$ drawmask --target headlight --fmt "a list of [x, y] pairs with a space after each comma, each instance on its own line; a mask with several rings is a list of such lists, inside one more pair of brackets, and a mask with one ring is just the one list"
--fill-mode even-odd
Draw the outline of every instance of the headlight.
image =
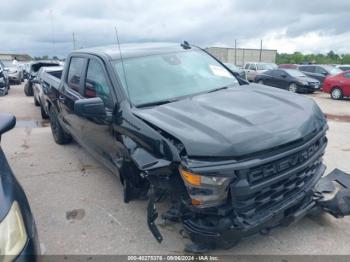
[[189, 172], [180, 168], [179, 170], [187, 188], [187, 192], [191, 198], [191, 204], [200, 207], [205, 207], [216, 206], [225, 202], [227, 198], [228, 192], [228, 186], [233, 177], [205, 176]]
[[305, 81], [299, 81], [299, 84], [304, 85], [309, 85], [309, 82]]
[[18, 203], [15, 201], [12, 205], [10, 210], [6, 217], [0, 223], [0, 255], [4, 255], [4, 261], [12, 261], [14, 257], [20, 254], [24, 247], [27, 241], [27, 235], [21, 212]]

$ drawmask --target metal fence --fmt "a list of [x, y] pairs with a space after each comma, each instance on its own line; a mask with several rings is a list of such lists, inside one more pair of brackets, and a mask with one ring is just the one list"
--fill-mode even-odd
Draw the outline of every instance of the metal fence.
[[262, 62], [275, 63], [276, 61], [277, 50], [263, 49], [257, 49], [235, 48], [213, 47], [209, 47], [205, 49], [218, 59], [223, 62], [228, 63], [232, 63], [238, 66], [242, 66], [248, 62]]

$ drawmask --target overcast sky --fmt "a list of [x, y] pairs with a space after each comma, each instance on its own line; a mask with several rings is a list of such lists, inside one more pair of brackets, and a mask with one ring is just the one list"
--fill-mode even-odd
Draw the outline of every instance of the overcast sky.
[[72, 35], [75, 31], [77, 47], [88, 47], [115, 43], [114, 25], [118, 28], [121, 43], [130, 42], [161, 41], [174, 41], [178, 42], [185, 40], [205, 47], [210, 46], [232, 46], [237, 38], [238, 47], [259, 48], [261, 39], [263, 39], [263, 48], [276, 49], [280, 52], [286, 52], [291, 53], [295, 51], [323, 53], [333, 50], [338, 53], [350, 53], [350, 0], [344, 0], [333, 1], [327, 0], [236, 0], [177, 0], [173, 1], [161, 0], [100, 0], [96, 1], [82, 0], [14, 0], [8, 1], [2, 0], [0, 10], [0, 34], [1, 38], [0, 51], [28, 53], [33, 56], [49, 54], [64, 57], [73, 47]]

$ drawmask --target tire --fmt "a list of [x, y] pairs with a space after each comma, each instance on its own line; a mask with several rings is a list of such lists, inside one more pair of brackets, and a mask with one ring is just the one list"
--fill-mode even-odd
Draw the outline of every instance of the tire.
[[56, 143], [62, 145], [71, 142], [72, 138], [71, 136], [64, 131], [59, 121], [57, 112], [54, 106], [54, 105], [50, 107], [50, 124], [53, 136]]
[[43, 108], [43, 106], [40, 106], [41, 115], [42, 119], [47, 119], [50, 117], [48, 115]]
[[297, 84], [293, 83], [291, 83], [288, 87], [288, 91], [295, 93], [299, 92], [298, 91], [298, 87]]
[[40, 104], [37, 100], [34, 94], [33, 98], [34, 96], [34, 102], [35, 106], [38, 106], [36, 107], [40, 106]]
[[261, 78], [259, 81], [258, 79], [258, 84], [264, 85], [264, 82]]
[[337, 87], [336, 87], [332, 89], [330, 95], [332, 99], [337, 100], [341, 100], [343, 97], [343, 93], [341, 89]]
[[32, 85], [30, 81], [27, 81], [25, 84], [24, 89], [25, 95], [28, 96], [33, 96], [33, 90]]

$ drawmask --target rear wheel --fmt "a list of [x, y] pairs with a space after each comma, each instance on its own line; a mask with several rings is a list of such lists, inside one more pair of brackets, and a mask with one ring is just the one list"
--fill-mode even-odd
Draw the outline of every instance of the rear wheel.
[[43, 106], [40, 107], [41, 111], [41, 115], [42, 119], [47, 119], [50, 117], [48, 115], [43, 108]]
[[298, 89], [298, 87], [295, 83], [291, 83], [288, 88], [289, 91], [295, 93], [297, 93]]
[[57, 112], [54, 106], [51, 106], [50, 109], [50, 124], [52, 132], [54, 139], [57, 144], [65, 144], [69, 143], [72, 139], [71, 136], [64, 131], [59, 121]]
[[332, 89], [331, 94], [330, 94], [332, 99], [337, 100], [339, 100], [343, 98], [343, 93], [341, 89], [337, 87], [336, 87]]

